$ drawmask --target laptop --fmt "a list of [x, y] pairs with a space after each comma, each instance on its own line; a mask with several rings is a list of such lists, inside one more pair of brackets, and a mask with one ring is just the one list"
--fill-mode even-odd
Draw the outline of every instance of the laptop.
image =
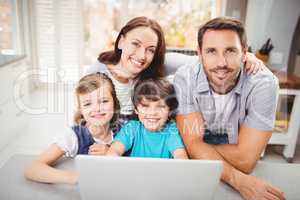
[[75, 159], [75, 166], [79, 173], [79, 187], [82, 200], [97, 200], [101, 199], [106, 200], [164, 200], [168, 199], [175, 200], [196, 200], [203, 199], [208, 200], [213, 199], [214, 194], [219, 183], [223, 167], [222, 161], [194, 160], [168, 159], [146, 158], [118, 157], [78, 155]]

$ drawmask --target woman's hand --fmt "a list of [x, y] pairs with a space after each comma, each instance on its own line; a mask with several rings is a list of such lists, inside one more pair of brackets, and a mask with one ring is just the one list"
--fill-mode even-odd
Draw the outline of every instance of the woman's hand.
[[245, 63], [245, 69], [248, 75], [251, 74], [255, 74], [260, 70], [262, 70], [263, 71], [266, 67], [262, 61], [256, 57], [253, 53], [247, 52], [245, 58], [243, 62]]
[[95, 143], [89, 147], [89, 151], [88, 154], [91, 155], [105, 155], [107, 152], [109, 148], [109, 145], [105, 144], [97, 144]]

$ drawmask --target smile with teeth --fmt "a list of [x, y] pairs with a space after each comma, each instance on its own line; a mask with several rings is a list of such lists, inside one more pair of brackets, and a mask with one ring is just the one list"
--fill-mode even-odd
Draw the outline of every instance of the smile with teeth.
[[144, 63], [145, 62], [141, 62], [135, 59], [132, 58], [130, 59], [133, 64], [139, 67], [142, 67]]
[[225, 78], [226, 76], [229, 72], [228, 70], [217, 70], [213, 72], [219, 77], [217, 78]]
[[159, 120], [160, 119], [148, 118], [147, 117], [146, 121], [152, 123], [157, 123]]
[[100, 118], [106, 115], [106, 113], [100, 113], [92, 115], [93, 118]]

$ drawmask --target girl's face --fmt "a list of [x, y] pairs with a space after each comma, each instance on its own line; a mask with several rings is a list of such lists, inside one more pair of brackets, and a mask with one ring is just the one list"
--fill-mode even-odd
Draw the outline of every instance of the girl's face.
[[124, 37], [123, 35], [119, 41], [118, 48], [122, 50], [121, 59], [120, 61], [124, 71], [129, 77], [135, 77], [150, 65], [154, 57], [157, 46], [158, 41], [158, 37], [154, 31], [150, 28], [146, 27], [139, 27], [129, 31]]
[[99, 88], [90, 93], [84, 94], [79, 95], [79, 102], [81, 114], [82, 114], [84, 118], [87, 122], [87, 124], [91, 124], [99, 126], [104, 126], [108, 125], [114, 114], [114, 103], [113, 98], [111, 93], [111, 89], [108, 84], [104, 84]]
[[135, 111], [138, 116], [139, 119], [143, 124], [146, 129], [150, 131], [157, 131], [161, 130], [167, 121], [169, 116], [169, 108], [166, 103], [164, 99], [160, 99], [157, 101], [153, 101], [145, 99], [147, 98], [142, 98], [141, 102], [140, 103], [139, 102]]

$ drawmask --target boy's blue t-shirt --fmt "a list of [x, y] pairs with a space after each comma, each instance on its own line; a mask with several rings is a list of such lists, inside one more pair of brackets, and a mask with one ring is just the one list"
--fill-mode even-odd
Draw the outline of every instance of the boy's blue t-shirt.
[[125, 151], [131, 150], [129, 156], [134, 157], [141, 157], [164, 158], [173, 158], [173, 152], [177, 149], [181, 149], [185, 147], [180, 136], [175, 122], [170, 122], [166, 124], [164, 128], [157, 132], [152, 132], [146, 129], [143, 124], [139, 121], [135, 120], [131, 120], [126, 124], [114, 138], [114, 142], [117, 141], [121, 143], [125, 146]]

